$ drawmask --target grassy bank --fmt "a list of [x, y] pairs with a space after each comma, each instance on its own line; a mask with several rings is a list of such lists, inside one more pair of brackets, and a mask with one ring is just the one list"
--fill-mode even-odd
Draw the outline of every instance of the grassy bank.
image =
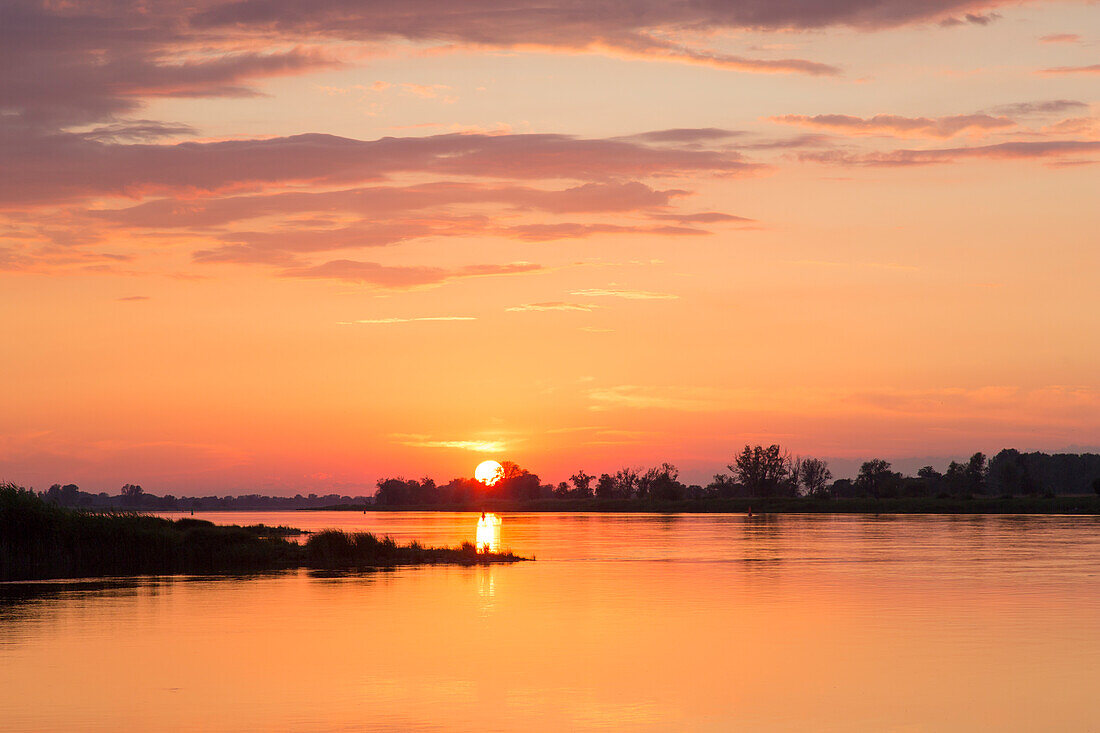
[[427, 548], [416, 544], [398, 545], [389, 538], [379, 539], [369, 534], [348, 534], [333, 530], [312, 534], [303, 546], [284, 539], [301, 531], [287, 527], [218, 525], [190, 518], [172, 520], [132, 513], [92, 513], [62, 508], [10, 485], [0, 485], [0, 580], [17, 580], [157, 574], [245, 573], [294, 567], [337, 568], [448, 563], [470, 565], [523, 560], [513, 554], [478, 554], [470, 544], [459, 548]]
[[[944, 514], [1100, 514], [1100, 495], [1080, 496], [1026, 497], [988, 497], [984, 496], [939, 498], [931, 497], [884, 498], [811, 498], [805, 497], [706, 499], [688, 499], [673, 501], [657, 501], [630, 499], [551, 499], [524, 501], [501, 500], [484, 502], [476, 507], [477, 511], [512, 512], [592, 512], [623, 513], [747, 513], [750, 508], [755, 513]], [[468, 505], [423, 505], [389, 506], [368, 505], [364, 506], [335, 506], [328, 509], [363, 511], [471, 511], [476, 508]]]
[[348, 533], [330, 530], [311, 536], [306, 545], [307, 563], [312, 568], [340, 568], [364, 566], [382, 566], [424, 564], [451, 564], [474, 565], [520, 561], [525, 559], [508, 552], [496, 553], [478, 553], [474, 545], [466, 541], [458, 548], [441, 548], [425, 547], [416, 542], [406, 545], [398, 545], [391, 537], [379, 538], [370, 533]]

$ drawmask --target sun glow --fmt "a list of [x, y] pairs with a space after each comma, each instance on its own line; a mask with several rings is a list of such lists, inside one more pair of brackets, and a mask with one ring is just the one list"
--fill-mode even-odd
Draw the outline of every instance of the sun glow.
[[475, 476], [476, 480], [488, 486], [493, 486], [504, 478], [504, 471], [502, 466], [498, 461], [488, 460], [479, 464], [475, 470]]

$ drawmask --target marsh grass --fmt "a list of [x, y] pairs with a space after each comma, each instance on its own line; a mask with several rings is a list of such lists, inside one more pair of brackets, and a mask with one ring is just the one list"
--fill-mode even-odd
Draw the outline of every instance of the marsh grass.
[[234, 526], [217, 526], [203, 520], [185, 519], [174, 521], [152, 516], [120, 511], [92, 512], [66, 509], [45, 501], [31, 492], [7, 484], [0, 486], [0, 580], [152, 574], [243, 572], [293, 566], [301, 549], [281, 538]]
[[380, 538], [371, 533], [350, 533], [334, 530], [327, 530], [311, 536], [306, 543], [307, 564], [313, 568], [333, 569], [338, 568], [425, 564], [445, 564], [478, 565], [506, 562], [518, 562], [526, 559], [509, 552], [491, 553], [479, 553], [471, 542], [464, 542], [459, 548], [444, 548], [426, 547], [415, 541], [407, 545], [399, 545], [390, 537]]
[[91, 512], [62, 508], [11, 484], [0, 484], [0, 581], [138, 575], [251, 573], [259, 571], [306, 566], [320, 568], [384, 566], [410, 564], [448, 563], [469, 565], [522, 560], [512, 554], [478, 554], [470, 544], [457, 548], [427, 548], [417, 543], [398, 545], [390, 538], [381, 539], [369, 534], [349, 534], [331, 530], [312, 535], [304, 546], [284, 539], [304, 532], [290, 527], [218, 525], [193, 517], [173, 520], [125, 511]]

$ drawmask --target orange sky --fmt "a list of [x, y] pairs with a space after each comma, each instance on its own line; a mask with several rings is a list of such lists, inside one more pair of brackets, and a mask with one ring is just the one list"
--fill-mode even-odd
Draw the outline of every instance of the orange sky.
[[573, 471], [675, 461], [691, 481], [706, 481], [745, 442], [780, 442], [797, 454], [826, 456], [841, 476], [858, 460], [883, 456], [905, 470], [978, 451], [1100, 446], [1100, 206], [1100, 27], [1094, 3], [816, 0], [810, 3], [620, 4], [475, 0], [461, 8], [434, 0], [356, 7], [340, 2], [90, 2], [72, 6], [17, 0], [0, 12], [0, 333], [8, 347], [0, 395], [0, 478], [42, 488], [59, 481], [112, 493], [132, 481], [155, 493], [363, 492], [382, 475], [468, 475], [483, 458], [510, 459], [556, 482]]

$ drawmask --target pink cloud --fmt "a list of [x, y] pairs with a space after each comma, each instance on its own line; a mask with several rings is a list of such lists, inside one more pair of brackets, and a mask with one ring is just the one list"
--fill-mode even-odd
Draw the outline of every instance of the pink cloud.
[[1060, 33], [1058, 34], [1053, 34], [1045, 35], [1039, 38], [1040, 42], [1047, 43], [1078, 43], [1082, 40], [1080, 34], [1066, 33]]
[[378, 263], [347, 260], [334, 260], [318, 265], [290, 268], [282, 271], [280, 275], [284, 277], [318, 279], [335, 279], [390, 290], [400, 290], [439, 285], [451, 280], [463, 278], [521, 274], [540, 271], [544, 269], [541, 265], [526, 263], [472, 265], [455, 269], [426, 266], [389, 266]]
[[414, 219], [385, 222], [362, 221], [346, 226], [323, 229], [285, 227], [272, 231], [236, 231], [217, 235], [217, 239], [226, 243], [215, 248], [196, 251], [193, 256], [194, 261], [206, 263], [229, 262], [294, 265], [298, 255], [342, 249], [356, 249], [391, 246], [415, 239], [436, 236], [450, 237], [495, 236], [531, 242], [586, 238], [606, 234], [642, 234], [660, 236], [705, 235], [711, 232], [694, 227], [661, 225], [631, 225], [565, 222], [503, 226], [490, 217], [469, 216]]
[[1014, 117], [1021, 116], [1043, 116], [1068, 112], [1088, 109], [1089, 105], [1083, 102], [1075, 100], [1057, 99], [1050, 100], [1014, 103], [999, 105], [988, 110], [995, 114]]
[[199, 262], [218, 262], [288, 264], [294, 262], [294, 255], [343, 249], [382, 247], [428, 236], [462, 236], [490, 231], [488, 220], [482, 217], [425, 219], [378, 223], [363, 221], [347, 226], [328, 229], [316, 229], [287, 227], [273, 231], [251, 231], [233, 232], [219, 235], [217, 239], [229, 243], [215, 249], [195, 251], [193, 258]]
[[542, 302], [530, 303], [508, 307], [504, 310], [511, 312], [543, 312], [554, 311], [577, 312], [590, 312], [598, 308], [599, 306], [592, 304], [575, 303], [560, 301]]
[[458, 6], [439, 0], [408, 0], [399, 4], [352, 4], [342, 0], [316, 0], [305, 7], [280, 0], [231, 0], [208, 5], [191, 19], [196, 27], [276, 30], [286, 33], [318, 33], [365, 38], [403, 37], [418, 40], [507, 44], [526, 42], [576, 44], [588, 39], [660, 28], [728, 29], [735, 28], [787, 29], [847, 25], [862, 28], [879, 28], [940, 18], [953, 13], [977, 13], [999, 3], [958, 0], [929, 0], [917, 3], [900, 0], [811, 0], [795, 3], [754, 0], [702, 3], [669, 3], [658, 0], [638, 0], [628, 5], [597, 2], [579, 4], [562, 0], [471, 0]]
[[0, 247], [0, 271], [19, 272], [50, 272], [59, 270], [116, 273], [116, 267], [121, 263], [127, 263], [134, 259], [132, 255], [107, 252], [98, 252], [69, 246], [16, 244], [8, 247]]
[[744, 217], [718, 212], [700, 212], [702, 213], [688, 214], [673, 213], [665, 214], [652, 214], [650, 218], [676, 221], [681, 224], [726, 223], [755, 223], [756, 220]]
[[1002, 160], [1047, 158], [1088, 153], [1100, 150], [1100, 141], [1056, 140], [1057, 141], [1010, 142], [981, 146], [941, 149], [911, 150], [898, 150], [880, 153], [854, 153], [838, 151], [812, 152], [804, 153], [799, 156], [800, 160], [843, 165], [854, 165], [896, 167], [954, 162], [961, 159], [998, 159]]
[[[995, 16], [984, 11], [1003, 0], [809, 0], [795, 3], [766, 0], [696, 3], [637, 0], [631, 3], [577, 2], [570, 0], [468, 0], [459, 4], [437, 0], [352, 3], [345, 0], [315, 0], [305, 4], [276, 0], [180, 0], [49, 3], [39, 0], [8, 0], [0, 11], [0, 97], [21, 121], [55, 127], [103, 120], [138, 109], [145, 98], [163, 96], [237, 96], [257, 93], [251, 82], [267, 77], [320, 70], [342, 63], [328, 50], [339, 44], [381, 44], [398, 39], [455, 46], [508, 48], [537, 47], [568, 52], [600, 51], [649, 59], [702, 64], [755, 73], [837, 74], [837, 67], [806, 59], [754, 58], [684, 45], [671, 39], [685, 29], [699, 31], [817, 29], [840, 25], [871, 30], [962, 16], [972, 23], [986, 23]], [[412, 92], [431, 94], [433, 90], [408, 87]]]
[[742, 131], [717, 128], [675, 128], [670, 129], [646, 132], [629, 136], [632, 138], [649, 143], [670, 143], [674, 144], [699, 143], [714, 143], [718, 141], [740, 136], [746, 134]]
[[[0, 207], [77, 200], [91, 197], [224, 192], [287, 183], [335, 184], [376, 180], [398, 173], [427, 173], [479, 177], [610, 182], [615, 179], [707, 173], [725, 175], [750, 174], [768, 167], [747, 161], [734, 151], [659, 147], [622, 139], [587, 139], [557, 134], [469, 135], [452, 134], [406, 138], [384, 138], [367, 141], [317, 134], [273, 138], [166, 144], [125, 144], [105, 143], [72, 134], [30, 136], [0, 132], [0, 166], [6, 173], [0, 180]], [[586, 201], [603, 188], [562, 194], [559, 198]], [[633, 192], [642, 193], [636, 186], [611, 195]]]
[[106, 4], [50, 5], [14, 0], [0, 11], [0, 95], [11, 123], [23, 122], [45, 129], [110, 119], [139, 109], [144, 99], [158, 97], [216, 97], [251, 96], [258, 93], [249, 83], [259, 79], [312, 72], [337, 67], [342, 63], [325, 49], [299, 44], [288, 50], [285, 41], [242, 51], [239, 45], [216, 37], [201, 37], [188, 32], [177, 12], [183, 8], [138, 9], [125, 7], [128, 3]]
[[835, 76], [842, 73], [838, 66], [802, 59], [760, 59], [702, 49], [696, 49], [680, 44], [668, 42], [643, 33], [635, 33], [601, 38], [591, 45], [597, 50], [605, 50], [612, 54], [648, 60], [659, 60], [711, 66], [750, 73], [803, 74], [814, 76]]
[[1014, 127], [1016, 123], [1012, 119], [1003, 116], [995, 117], [985, 114], [954, 115], [936, 118], [922, 117], [908, 117], [896, 115], [882, 114], [867, 118], [838, 114], [802, 115], [788, 114], [767, 118], [771, 121], [853, 134], [891, 135], [905, 137], [949, 138], [962, 134], [978, 134]]
[[987, 25], [1001, 18], [1000, 14], [994, 13], [983, 14], [979, 13], [967, 13], [961, 18], [952, 16], [943, 19], [938, 23], [942, 27], [950, 27], [969, 24], [982, 26]]
[[690, 235], [704, 235], [710, 233], [704, 230], [689, 227], [673, 226], [638, 226], [607, 224], [587, 224], [565, 222], [549, 224], [531, 224], [514, 226], [505, 229], [502, 233], [527, 241], [543, 241], [584, 238], [601, 234], [644, 234], [669, 236]]
[[154, 200], [123, 209], [96, 210], [91, 213], [95, 218], [124, 226], [152, 228], [211, 227], [238, 221], [277, 214], [286, 216], [304, 212], [345, 213], [368, 215], [376, 219], [403, 216], [406, 212], [455, 205], [500, 204], [513, 207], [559, 213], [587, 213], [632, 211], [666, 208], [675, 197], [689, 195], [688, 191], [674, 189], [658, 190], [636, 181], [589, 183], [563, 189], [542, 189], [524, 186], [442, 181], [403, 187], [379, 186], [320, 192], [289, 192], [259, 195], [212, 197], [188, 200], [166, 199]]
[[[0, 158], [17, 177], [0, 180], [0, 203], [7, 199], [7, 219], [26, 241], [5, 253], [6, 268], [70, 266], [73, 253], [64, 261], [44, 245], [82, 246], [111, 238], [110, 228], [167, 234], [186, 229], [187, 242], [204, 239], [191, 256], [198, 263], [261, 263], [307, 272], [303, 256], [328, 251], [391, 246], [418, 238], [494, 236], [533, 242], [608, 234], [697, 235], [709, 233], [693, 225], [748, 220], [719, 212], [683, 215], [671, 210], [674, 201], [692, 192], [676, 188], [659, 189], [630, 178], [637, 174], [682, 175], [689, 171], [720, 175], [762, 168], [730, 150], [681, 149], [668, 143], [685, 135], [681, 132], [652, 136], [663, 143], [647, 145], [645, 138], [588, 140], [561, 135], [453, 135], [361, 141], [322, 135], [208, 142], [121, 144], [73, 134], [43, 136], [70, 146], [67, 156], [51, 156], [35, 146], [0, 145]], [[494, 177], [598, 178], [562, 188], [460, 179], [402, 186], [378, 185], [323, 191], [287, 191], [233, 195], [234, 191], [307, 183], [322, 185], [401, 173]], [[26, 204], [54, 206], [61, 202], [121, 194], [139, 197], [151, 194], [171, 195], [120, 209], [67, 209], [62, 220], [51, 214], [58, 226], [43, 228]], [[533, 211], [552, 215], [634, 213], [672, 223], [522, 221]], [[107, 257], [82, 250], [81, 258]]]
[[1092, 117], [1077, 117], [1065, 119], [1042, 128], [1042, 132], [1048, 134], [1065, 135], [1069, 134], [1086, 136], [1092, 139], [1100, 138], [1100, 118]]
[[1045, 75], [1100, 74], [1100, 63], [1086, 66], [1066, 66], [1042, 69], [1036, 73]]

